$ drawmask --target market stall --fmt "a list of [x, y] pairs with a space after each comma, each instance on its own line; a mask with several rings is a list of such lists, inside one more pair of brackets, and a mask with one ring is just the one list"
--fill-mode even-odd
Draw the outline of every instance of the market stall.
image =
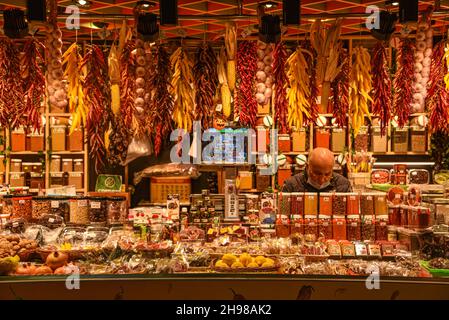
[[[341, 1], [328, 1], [325, 8], [313, 9], [313, 3], [301, 6], [308, 22], [280, 24], [281, 0], [273, 7], [258, 1], [179, 2], [180, 21], [170, 26], [156, 16], [162, 4], [142, 1], [137, 4], [109, 4], [107, 9], [120, 11], [112, 14], [85, 3], [81, 8], [81, 28], [75, 31], [64, 26], [63, 1], [47, 0], [44, 19], [24, 18], [24, 9], [13, 4], [4, 9], [4, 35], [0, 39], [0, 299], [64, 298], [239, 299], [382, 299], [449, 298], [449, 128], [449, 69], [446, 18], [449, 6], [420, 3], [417, 17], [397, 17], [398, 6], [378, 2], [384, 23], [374, 32], [363, 28], [366, 12], [352, 13], [345, 0], [342, 13], [335, 13]], [[283, 192], [283, 184], [292, 175], [306, 171], [308, 158], [316, 147], [328, 148], [335, 159], [333, 170], [348, 178], [352, 192]], [[64, 287], [70, 277], [80, 278], [81, 289], [75, 294]], [[204, 13], [196, 18], [206, 27], [200, 31], [190, 24], [196, 15], [187, 15], [194, 9]]]

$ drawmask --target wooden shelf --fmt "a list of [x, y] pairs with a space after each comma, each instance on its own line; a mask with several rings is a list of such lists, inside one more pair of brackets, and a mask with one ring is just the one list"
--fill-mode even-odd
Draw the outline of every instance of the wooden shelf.
[[[29, 189], [29, 192], [34, 193], [39, 191], [39, 189]], [[76, 189], [76, 192], [85, 192], [85, 188], [81, 188], [83, 189]], [[40, 190], [44, 191], [47, 189], [42, 189]]]
[[376, 155], [429, 155], [429, 153], [427, 152], [393, 152], [376, 152], [371, 154]]
[[[12, 152], [11, 150], [10, 155], [39, 155], [40, 152], [28, 151], [20, 151]], [[41, 155], [45, 155], [45, 151], [41, 151]]]
[[74, 152], [70, 151], [52, 151], [51, 153], [54, 155], [84, 155], [85, 152], [83, 151], [72, 151]]

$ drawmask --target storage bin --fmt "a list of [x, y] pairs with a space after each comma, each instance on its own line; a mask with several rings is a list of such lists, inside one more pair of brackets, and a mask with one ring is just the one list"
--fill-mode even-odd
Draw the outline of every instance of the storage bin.
[[301, 128], [296, 131], [293, 131], [292, 136], [292, 151], [295, 152], [305, 152], [307, 147], [307, 132], [305, 128]]
[[62, 162], [62, 171], [65, 172], [72, 172], [73, 170], [73, 159], [69, 159], [71, 158], [67, 159], [63, 159]]
[[51, 172], [60, 172], [61, 170], [61, 156], [55, 155], [54, 154], [51, 158], [51, 162], [50, 169]]
[[44, 136], [43, 134], [33, 133], [29, 135], [30, 143], [30, 151], [35, 152], [43, 151], [45, 149], [44, 144]]
[[18, 152], [25, 151], [26, 149], [26, 138], [24, 128], [18, 128], [11, 132], [11, 151], [14, 152]]
[[11, 162], [11, 172], [21, 172], [22, 170], [22, 160], [20, 159], [12, 159]]
[[279, 185], [281, 189], [284, 184], [285, 180], [286, 180], [292, 176], [291, 170], [291, 166], [289, 165], [285, 165], [285, 167], [281, 168], [278, 169], [277, 174], [278, 185]]
[[10, 172], [10, 178], [9, 183], [11, 187], [21, 187], [25, 186], [25, 173], [23, 172]]
[[253, 173], [250, 171], [239, 171], [239, 189], [244, 190], [252, 189], [253, 183]]
[[83, 161], [84, 163], [83, 159], [75, 159], [73, 162], [73, 171], [80, 172], [84, 172], [84, 168]]
[[328, 128], [315, 128], [314, 141], [314, 147], [317, 148], [317, 147], [330, 148], [330, 132]]
[[31, 171], [32, 173], [33, 163], [27, 162], [23, 162], [22, 165], [22, 170], [11, 170], [14, 171], [22, 171], [26, 173], [31, 173]]
[[344, 150], [346, 146], [346, 128], [333, 127], [332, 131], [331, 144], [331, 150], [336, 153], [342, 153]]
[[55, 125], [51, 127], [51, 147], [53, 151], [65, 151], [66, 149], [66, 126], [64, 125]]
[[366, 153], [369, 149], [369, 138], [368, 129], [366, 126], [362, 126], [357, 134], [354, 139], [354, 149], [356, 152], [360, 152], [365, 151]]
[[372, 151], [376, 153], [382, 153], [387, 152], [387, 134], [386, 130], [384, 135], [381, 134], [381, 127], [379, 126], [376, 126], [372, 127]]
[[68, 181], [67, 180], [67, 174], [64, 174], [64, 172], [53, 172], [51, 173], [50, 174], [50, 186], [51, 188], [58, 187], [66, 186]]
[[71, 151], [83, 151], [84, 147], [83, 136], [83, 129], [81, 128], [76, 128], [68, 137], [68, 149]]
[[291, 150], [291, 142], [290, 135], [288, 134], [279, 134], [278, 137], [278, 150], [281, 152], [290, 152]]
[[34, 162], [36, 163], [32, 163], [32, 172], [37, 173], [42, 173], [42, 167], [43, 167], [42, 163], [38, 162]]
[[392, 149], [395, 153], [396, 152], [404, 153], [408, 151], [408, 135], [409, 129], [406, 125], [402, 128], [394, 128], [393, 133]]
[[45, 188], [45, 178], [43, 174], [41, 173], [36, 173], [32, 172], [31, 174], [30, 172], [30, 188], [35, 189], [41, 188]]
[[417, 126], [413, 126], [410, 130], [411, 144], [411, 151], [414, 152], [419, 153], [423, 153], [427, 151], [427, 133], [426, 128], [421, 127]]

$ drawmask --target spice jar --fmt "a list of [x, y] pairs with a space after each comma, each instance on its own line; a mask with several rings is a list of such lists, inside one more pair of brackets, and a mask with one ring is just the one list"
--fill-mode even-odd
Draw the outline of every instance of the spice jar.
[[6, 215], [10, 217], [13, 215], [13, 208], [12, 195], [5, 195], [2, 197], [3, 211], [3, 215]]
[[314, 148], [321, 147], [329, 149], [330, 147], [330, 132], [328, 128], [323, 128], [317, 127], [316, 129], [315, 127], [314, 138]]
[[420, 207], [418, 208], [417, 209], [417, 227], [420, 229], [425, 229], [429, 227], [430, 225], [430, 209], [425, 207]]
[[374, 241], [375, 239], [375, 216], [373, 215], [363, 215], [361, 221], [361, 236], [362, 240], [367, 241], [365, 240]]
[[74, 167], [73, 166], [73, 171], [78, 172], [84, 172], [84, 170], [83, 159], [74, 159], [73, 163]]
[[23, 172], [11, 172], [10, 175], [9, 185], [12, 187], [21, 187], [25, 186], [25, 173]]
[[358, 133], [355, 137], [354, 140], [354, 148], [356, 152], [360, 152], [364, 151], [367, 152], [369, 147], [369, 139], [368, 128], [365, 126], [361, 126]]
[[334, 152], [339, 153], [343, 152], [347, 144], [346, 143], [346, 128], [333, 127], [332, 131], [331, 144], [331, 150]]
[[48, 197], [42, 196], [35, 196], [33, 197], [32, 198], [32, 220], [34, 221], [38, 221], [45, 215], [49, 214], [50, 212], [50, 201]]
[[303, 216], [304, 212], [304, 197], [303, 193], [291, 193], [291, 211], [292, 215], [298, 215]]
[[305, 152], [307, 147], [307, 142], [306, 144], [307, 138], [307, 133], [305, 128], [301, 128], [296, 131], [292, 131], [292, 151], [295, 152]]
[[22, 172], [22, 160], [20, 159], [12, 159], [11, 162], [11, 172]]
[[68, 185], [73, 186], [75, 186], [76, 189], [82, 189], [83, 187], [83, 172], [69, 172], [68, 183]]
[[334, 215], [333, 220], [333, 227], [332, 225], [333, 233], [333, 238], [336, 240], [346, 240], [347, 237], [346, 232], [346, 220], [344, 215]]
[[88, 198], [86, 197], [75, 197], [70, 199], [69, 203], [70, 209], [70, 223], [76, 224], [80, 224], [84, 225], [89, 223], [89, 207]]
[[327, 240], [328, 239], [333, 239], [332, 222], [330, 216], [322, 215], [320, 215], [318, 221], [318, 235], [319, 237], [323, 237]]
[[51, 214], [60, 216], [65, 220], [63, 221], [68, 221], [70, 220], [70, 216], [69, 197], [51, 197], [50, 200]]
[[72, 172], [73, 170], [73, 159], [67, 158], [69, 159], [63, 159], [62, 162], [62, 171], [65, 172]]
[[21, 218], [27, 221], [31, 220], [32, 214], [32, 197], [30, 196], [14, 196], [12, 199], [13, 210], [13, 214], [12, 217], [15, 218]]
[[428, 171], [424, 169], [413, 169], [409, 171], [409, 183], [412, 184], [428, 184], [430, 180], [430, 176], [429, 171]]
[[394, 128], [393, 133], [392, 146], [392, 150], [395, 152], [400, 152], [404, 153], [408, 151], [408, 133], [409, 129], [406, 125], [402, 128]]
[[276, 236], [281, 238], [285, 238], [289, 237], [290, 233], [290, 224], [288, 216], [282, 215], [278, 215], [276, 220], [275, 227], [276, 232]]
[[108, 222], [109, 224], [118, 223], [125, 223], [128, 215], [126, 198], [124, 197], [112, 197], [107, 200], [107, 208]]
[[29, 136], [30, 144], [30, 151], [35, 152], [39, 152], [44, 150], [44, 135], [39, 133], [32, 133], [27, 136]]
[[347, 215], [358, 215], [360, 214], [360, 210], [359, 205], [360, 204], [359, 195], [358, 193], [350, 193], [348, 194], [347, 207]]
[[318, 212], [318, 201], [317, 194], [315, 193], [305, 193], [304, 196], [304, 214], [307, 215], [312, 215], [316, 217], [316, 216]]
[[374, 197], [375, 195], [371, 193], [364, 193], [362, 194], [361, 195], [360, 201], [361, 213], [363, 215], [373, 215], [375, 214], [374, 205]]
[[411, 151], [414, 152], [418, 153], [422, 153], [426, 152], [427, 148], [427, 135], [426, 128], [424, 127], [416, 126], [412, 126], [410, 130], [411, 142]]
[[83, 151], [83, 144], [84, 146], [83, 139], [83, 130], [80, 128], [75, 128], [68, 138], [68, 149], [73, 152], [74, 151]]
[[379, 126], [375, 126], [373, 127], [372, 128], [372, 151], [376, 153], [383, 153], [387, 152], [387, 135], [386, 133], [382, 135], [381, 127]]
[[268, 175], [264, 175], [260, 174], [260, 170], [257, 171], [256, 181], [256, 185], [257, 189], [261, 191], [265, 191], [271, 184], [271, 176]]
[[374, 206], [375, 214], [378, 215], [388, 215], [388, 208], [386, 196], [385, 194], [377, 194], [375, 195], [374, 196]]
[[334, 193], [332, 203], [332, 210], [334, 215], [346, 215], [347, 207], [347, 194], [345, 193]]
[[56, 155], [52, 155], [51, 160], [51, 164], [50, 168], [51, 172], [60, 172], [61, 170], [61, 156]]
[[45, 188], [45, 179], [44, 175], [45, 174], [32, 172], [31, 174], [30, 172], [30, 188], [33, 189]]
[[32, 172], [37, 173], [43, 173], [42, 168], [43, 168], [42, 163], [38, 162], [34, 162], [33, 164], [32, 162]]
[[360, 216], [358, 215], [348, 215], [347, 220], [347, 240], [352, 241], [356, 241], [361, 240], [361, 225]]
[[319, 196], [319, 215], [323, 215], [328, 216], [328, 217], [332, 215], [332, 193], [320, 193]]
[[63, 172], [54, 172], [50, 173], [50, 186], [51, 188], [58, 187], [66, 186], [67, 184], [67, 174], [66, 174]]
[[409, 207], [405, 205], [401, 205], [400, 207], [401, 225], [403, 227], [408, 227], [409, 225], [408, 217], [408, 213]]
[[64, 125], [53, 125], [51, 128], [51, 149], [54, 151], [65, 151], [66, 149], [66, 126]]
[[91, 223], [105, 223], [107, 220], [107, 198], [99, 197], [90, 197], [89, 202], [89, 219]]
[[401, 206], [397, 205], [393, 206], [389, 206], [388, 210], [389, 212], [389, 223], [390, 225], [401, 226]]
[[305, 215], [304, 224], [304, 235], [312, 236], [316, 237], [318, 232], [318, 222], [316, 216], [317, 215]]
[[25, 151], [26, 149], [26, 137], [25, 132], [23, 126], [12, 131], [11, 136], [11, 151], [14, 152], [18, 152]]
[[379, 241], [387, 241], [388, 239], [388, 216], [384, 215], [382, 216], [380, 216], [376, 217], [375, 227], [376, 235], [376, 240]]
[[417, 228], [418, 224], [418, 208], [416, 207], [408, 207], [407, 211], [407, 215], [408, 227], [412, 229]]
[[0, 172], [3, 172], [1, 173], [5, 172], [5, 157], [4, 155], [0, 155]]
[[292, 214], [291, 217], [291, 229], [290, 231], [291, 235], [300, 234], [304, 234], [304, 220], [302, 215], [296, 214]]
[[22, 165], [22, 170], [18, 170], [21, 171], [22, 171], [26, 173], [30, 173], [32, 172], [33, 164], [34, 163], [27, 162], [23, 162]]
[[277, 175], [277, 182], [279, 186], [283, 186], [285, 181], [291, 177], [292, 176], [291, 165], [287, 164], [282, 167], [283, 168], [278, 168]]
[[290, 152], [291, 150], [291, 144], [290, 135], [288, 134], [279, 134], [278, 137], [278, 150], [281, 152]]

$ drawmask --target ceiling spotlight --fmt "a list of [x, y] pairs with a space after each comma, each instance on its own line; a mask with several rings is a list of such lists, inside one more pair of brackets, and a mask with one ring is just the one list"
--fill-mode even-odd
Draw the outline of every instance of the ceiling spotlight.
[[279, 5], [276, 2], [272, 1], [266, 1], [260, 4], [265, 7], [267, 9], [275, 8]]
[[156, 6], [156, 3], [151, 1], [141, 0], [143, 1], [137, 1], [136, 6], [137, 7], [144, 8], [142, 9], [147, 9], [152, 8]]
[[399, 1], [389, 0], [387, 1], [385, 1], [385, 5], [388, 6], [399, 6]]
[[92, 3], [90, 2], [92, 1], [86, 0], [77, 0], [75, 1], [74, 1], [77, 6], [86, 8], [90, 7]]

